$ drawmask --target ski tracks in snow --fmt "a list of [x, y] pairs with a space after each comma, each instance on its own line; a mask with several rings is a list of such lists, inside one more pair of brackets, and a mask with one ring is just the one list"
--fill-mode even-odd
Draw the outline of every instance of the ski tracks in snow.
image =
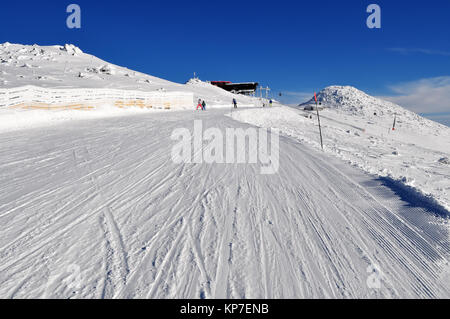
[[[106, 204], [101, 210], [99, 220], [102, 229], [104, 233], [105, 243], [105, 264], [104, 269], [105, 277], [102, 290], [101, 298], [112, 298], [115, 290], [125, 286], [129, 268], [127, 261], [127, 257], [123, 242], [122, 236], [109, 206]], [[108, 203], [107, 199], [103, 196], [98, 184], [97, 179], [92, 169], [90, 155], [87, 146], [81, 149], [83, 152], [81, 156], [83, 162], [81, 164], [86, 165], [89, 173], [91, 171], [90, 180], [94, 187], [96, 194], [102, 203]]]
[[[0, 136], [1, 153], [0, 226], [0, 297], [102, 298], [346, 298], [449, 297], [448, 268], [449, 246], [448, 233], [428, 205], [415, 205], [378, 180], [287, 137], [280, 137], [280, 171], [274, 175], [260, 175], [259, 164], [174, 164], [171, 160], [171, 132], [178, 127], [192, 128], [194, 119], [202, 119], [204, 127], [250, 127], [224, 116], [222, 109], [200, 113], [176, 112], [81, 122], [45, 130], [33, 130]], [[82, 285], [75, 289], [66, 288], [64, 269], [69, 264], [80, 265]], [[368, 280], [377, 279], [379, 287], [372, 287]]]

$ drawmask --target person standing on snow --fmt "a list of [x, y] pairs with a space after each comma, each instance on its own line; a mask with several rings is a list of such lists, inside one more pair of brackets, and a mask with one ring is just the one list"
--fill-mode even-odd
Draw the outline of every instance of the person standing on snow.
[[202, 109], [205, 110], [206, 110], [206, 103], [203, 99], [202, 105]]
[[272, 107], [273, 101], [271, 99], [269, 102], [269, 106]]
[[203, 110], [202, 102], [200, 98], [198, 101], [197, 109], [195, 110], [198, 110], [200, 108]]
[[235, 98], [233, 98], [233, 102], [234, 108], [237, 108], [237, 102]]

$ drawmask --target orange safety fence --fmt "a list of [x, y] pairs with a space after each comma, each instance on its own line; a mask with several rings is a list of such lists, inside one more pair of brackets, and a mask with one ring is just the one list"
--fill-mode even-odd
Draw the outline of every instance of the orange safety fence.
[[133, 107], [159, 109], [189, 109], [193, 107], [194, 94], [191, 92], [171, 92], [155, 91], [149, 92], [145, 91], [133, 90], [104, 89], [98, 88], [94, 89], [82, 88], [53, 89], [30, 86], [17, 87], [19, 88], [4, 89], [0, 88], [0, 108], [13, 108], [36, 109], [52, 110], [69, 109], [94, 109], [105, 104], [111, 104], [116, 107], [123, 108]]
[[114, 105], [117, 107], [122, 108], [131, 107], [150, 108], [158, 108], [171, 109], [171, 103], [167, 102], [163, 104], [165, 105], [162, 107], [156, 107], [151, 104], [146, 104], [144, 100], [129, 100], [127, 101], [119, 100], [114, 103]]
[[125, 101], [119, 100], [114, 103], [115, 106], [120, 108], [131, 107], [149, 108], [153, 108], [153, 106], [149, 104], [145, 104], [145, 101], [141, 100], [131, 100]]
[[19, 109], [25, 109], [46, 110], [92, 110], [96, 108], [93, 106], [86, 105], [82, 104], [62, 105], [54, 105], [42, 103], [27, 104], [24, 103], [11, 106], [8, 108]]
[[[91, 110], [95, 109], [95, 106], [80, 104], [60, 105], [41, 103], [33, 103], [31, 104], [25, 103], [14, 105], [8, 108], [17, 109], [26, 109], [49, 110]], [[151, 104], [147, 104], [142, 100], [131, 100], [125, 101], [119, 100], [114, 103], [114, 106], [120, 108], [135, 107], [151, 109], [152, 108], [158, 108], [171, 109], [171, 103], [167, 102], [163, 103], [163, 107], [155, 107]]]

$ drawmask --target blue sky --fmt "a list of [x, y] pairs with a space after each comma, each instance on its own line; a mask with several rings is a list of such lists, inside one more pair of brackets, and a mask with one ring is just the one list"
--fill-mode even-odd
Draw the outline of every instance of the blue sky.
[[[59, 1], [40, 0], [3, 3], [0, 13], [0, 42], [47, 45], [73, 43], [85, 51], [110, 62], [166, 79], [183, 83], [191, 77], [194, 71], [204, 80], [257, 81], [272, 88], [276, 92], [283, 92], [283, 101], [287, 103], [301, 102], [313, 92], [329, 85], [352, 85], [371, 94], [390, 98], [419, 113], [433, 113], [434, 118], [450, 118], [450, 0], [410, 1], [403, 0], [289, 1], [194, 1], [147, 1], [137, 0], [119, 1], [85, 0]], [[82, 12], [82, 27], [79, 31], [66, 28], [66, 7], [72, 3], [80, 4]], [[372, 3], [381, 5], [382, 29], [368, 29], [366, 7]]]

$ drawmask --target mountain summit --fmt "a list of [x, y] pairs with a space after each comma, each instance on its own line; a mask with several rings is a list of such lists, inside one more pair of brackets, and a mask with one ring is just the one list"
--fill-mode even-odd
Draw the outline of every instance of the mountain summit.
[[[412, 113], [412, 112], [406, 110], [402, 107], [394, 103], [371, 96], [356, 88], [351, 86], [330, 86], [318, 92], [317, 97], [318, 101], [324, 108], [335, 108], [344, 112], [359, 115], [371, 115], [375, 114], [382, 115], [389, 115], [407, 112]], [[314, 96], [308, 101], [299, 105], [300, 106], [315, 104]]]
[[[401, 106], [391, 102], [375, 97], [371, 96], [360, 90], [351, 86], [330, 86], [318, 92], [317, 96], [318, 102], [325, 108], [331, 109], [339, 113], [367, 118], [380, 117], [385, 117], [392, 118], [397, 116], [412, 125], [414, 123], [429, 126], [431, 121], [424, 118], [413, 112], [408, 110]], [[314, 96], [308, 101], [299, 105], [300, 106], [304, 106], [315, 105]], [[432, 122], [434, 124], [440, 125], [439, 123]]]

